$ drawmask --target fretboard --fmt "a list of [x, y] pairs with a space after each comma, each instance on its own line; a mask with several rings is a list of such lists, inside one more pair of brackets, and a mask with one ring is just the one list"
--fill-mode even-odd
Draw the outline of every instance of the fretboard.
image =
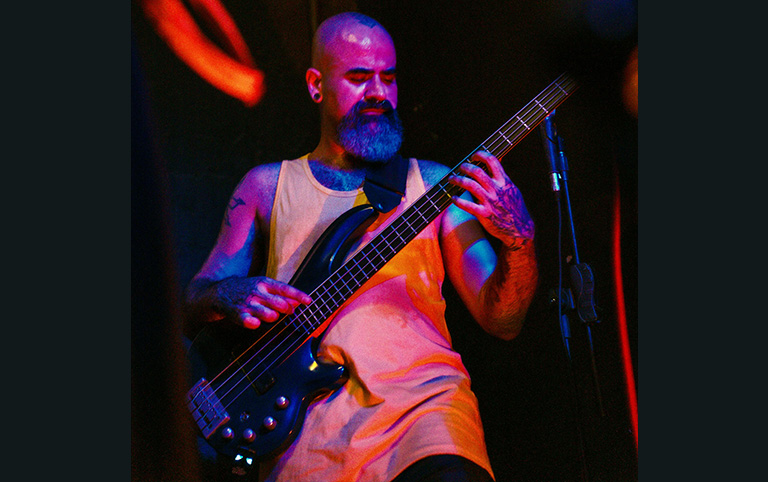
[[356, 291], [414, 238], [445, 209], [451, 204], [451, 198], [462, 194], [464, 189], [447, 182], [451, 175], [456, 173], [460, 165], [468, 161], [485, 169], [485, 164], [475, 163], [470, 159], [474, 153], [481, 150], [486, 151], [500, 159], [505, 155], [578, 88], [576, 81], [567, 74], [562, 74], [545, 89], [475, 149], [429, 190], [423, 194], [408, 208], [322, 283], [310, 294], [315, 301], [312, 305], [302, 307], [292, 316], [289, 324], [308, 334], [316, 330]]

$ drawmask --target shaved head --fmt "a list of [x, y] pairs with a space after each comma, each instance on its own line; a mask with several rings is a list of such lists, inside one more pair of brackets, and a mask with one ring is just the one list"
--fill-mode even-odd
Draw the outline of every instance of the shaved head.
[[388, 33], [380, 23], [371, 17], [355, 12], [346, 12], [330, 17], [322, 22], [314, 34], [312, 48], [312, 66], [321, 70], [328, 59], [328, 55], [334, 56], [338, 41], [355, 41], [356, 35], [369, 36], [374, 34], [374, 29], [376, 35], [383, 35], [389, 42], [393, 44], [392, 40]]
[[382, 162], [391, 158], [399, 149], [402, 139], [402, 125], [397, 113], [396, 53], [392, 38], [380, 23], [368, 16], [357, 13], [347, 12], [328, 18], [318, 28], [313, 38], [312, 65], [306, 72], [307, 89], [314, 102], [320, 104], [321, 142], [316, 154], [322, 151], [327, 155], [341, 152], [361, 160], [372, 162]]

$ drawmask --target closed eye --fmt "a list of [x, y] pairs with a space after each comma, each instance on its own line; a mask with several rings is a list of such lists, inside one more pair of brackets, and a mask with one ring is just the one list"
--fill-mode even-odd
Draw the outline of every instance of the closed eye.
[[365, 69], [353, 69], [346, 72], [345, 78], [349, 81], [355, 83], [361, 83], [366, 81], [370, 79], [373, 75], [373, 71]]
[[[375, 74], [374, 70], [359, 68], [355, 69], [352, 69], [346, 72], [345, 77], [348, 81], [355, 83], [361, 83], [366, 82], [372, 78]], [[396, 82], [396, 69], [388, 69], [383, 71], [382, 71], [380, 75], [382, 82], [389, 84]]]
[[396, 80], [396, 73], [395, 69], [389, 69], [382, 72], [381, 77], [383, 82], [388, 83], [394, 83]]

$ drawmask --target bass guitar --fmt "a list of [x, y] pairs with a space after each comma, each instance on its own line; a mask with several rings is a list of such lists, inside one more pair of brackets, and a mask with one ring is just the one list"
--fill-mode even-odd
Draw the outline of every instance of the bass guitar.
[[359, 206], [345, 213], [326, 230], [302, 263], [290, 283], [309, 294], [316, 301], [255, 330], [248, 330], [226, 322], [210, 324], [195, 337], [188, 351], [192, 381], [187, 396], [187, 405], [199, 434], [220, 454], [241, 465], [271, 457], [286, 449], [299, 433], [308, 405], [320, 395], [336, 390], [346, 382], [348, 375], [344, 366], [324, 363], [316, 358], [317, 347], [326, 322], [338, 308], [410, 241], [452, 203], [451, 198], [465, 191], [447, 181], [478, 150], [488, 151], [499, 159], [505, 155], [578, 88], [577, 82], [566, 73], [560, 76], [488, 138], [369, 242], [345, 261], [355, 241], [372, 223], [378, 213], [369, 205]]

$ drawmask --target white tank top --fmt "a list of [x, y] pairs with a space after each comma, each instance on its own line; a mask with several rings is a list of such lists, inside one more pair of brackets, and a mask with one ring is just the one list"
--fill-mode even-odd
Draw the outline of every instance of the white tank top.
[[[409, 465], [426, 456], [438, 454], [456, 454], [468, 458], [492, 473], [487, 453], [476, 398], [470, 388], [470, 379], [459, 354], [453, 351], [445, 320], [445, 303], [441, 291], [444, 273], [436, 223], [432, 222], [373, 276], [333, 315], [323, 336], [318, 355], [347, 367], [351, 377], [339, 390], [310, 404], [301, 433], [287, 451], [275, 460], [261, 465], [262, 480], [316, 482], [387, 481], [395, 477]], [[363, 190], [337, 191], [326, 188], [315, 179], [305, 157], [282, 163], [273, 209], [267, 275], [287, 282], [326, 227], [348, 209], [367, 202]], [[393, 212], [381, 215], [363, 238], [364, 244], [426, 191], [416, 159], [410, 159], [405, 199]]]

